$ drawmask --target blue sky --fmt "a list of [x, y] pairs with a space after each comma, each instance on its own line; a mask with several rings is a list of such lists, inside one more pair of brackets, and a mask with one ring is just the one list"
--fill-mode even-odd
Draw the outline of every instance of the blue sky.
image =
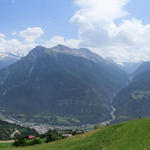
[[[1, 19], [0, 28], [0, 32], [2, 32], [8, 35], [12, 32], [16, 31], [20, 31], [28, 27], [32, 27], [37, 26], [42, 27], [45, 31], [46, 33], [44, 37], [49, 38], [56, 35], [61, 35], [66, 37], [67, 38], [72, 38], [77, 37], [77, 27], [76, 27], [69, 22], [69, 20], [77, 9], [77, 6], [74, 5], [73, 0], [0, 0], [0, 21]], [[150, 23], [150, 18], [149, 11], [150, 1], [148, 0], [131, 0], [127, 6], [126, 7], [130, 14], [130, 17], [135, 17], [142, 20], [144, 24], [146, 24]]]
[[40, 27], [47, 33], [45, 34], [46, 38], [49, 38], [56, 35], [61, 35], [66, 37], [67, 38], [76, 37], [77, 35], [77, 28], [69, 23], [69, 20], [72, 16], [77, 8], [73, 5], [73, 1], [69, 0], [14, 0], [16, 1], [8, 0], [0, 0], [0, 21], [1, 19], [0, 28], [0, 32], [2, 32], [8, 35], [12, 32], [16, 31], [20, 31], [28, 27], [40, 26], [38, 27]]
[[148, 0], [0, 0], [0, 53], [8, 52], [17, 53], [22, 53], [27, 54], [29, 50], [30, 50], [37, 45], [42, 45], [48, 47], [54, 46], [57, 44], [62, 44], [66, 45], [70, 47], [85, 47], [90, 49], [100, 55], [104, 57], [110, 57], [118, 62], [126, 62], [131, 61], [135, 62], [140, 61], [150, 61], [150, 15], [149, 11], [150, 1]]
[[127, 6], [126, 7], [129, 12], [132, 18], [133, 17], [137, 17], [135, 18], [140, 19], [142, 20], [144, 24], [149, 24], [150, 22], [150, 15], [148, 15], [150, 12], [150, 1], [148, 0], [131, 0]]

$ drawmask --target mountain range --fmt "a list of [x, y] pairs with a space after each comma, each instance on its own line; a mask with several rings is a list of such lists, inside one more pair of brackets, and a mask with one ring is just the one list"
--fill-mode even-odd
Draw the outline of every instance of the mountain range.
[[1, 53], [0, 56], [0, 70], [14, 63], [20, 59], [20, 56], [16, 55], [12, 53]]
[[105, 59], [85, 48], [76, 49], [67, 47], [63, 45], [58, 45], [51, 48], [47, 48], [40, 46], [38, 46], [31, 50], [27, 56], [21, 58], [13, 54], [1, 54], [0, 61], [0, 112], [7, 118], [11, 117], [23, 122], [34, 122], [39, 124], [44, 123], [55, 125], [65, 125], [69, 126], [76, 125], [94, 124], [100, 122], [106, 121], [111, 119], [112, 106], [114, 106], [116, 110], [115, 114], [116, 118], [115, 122], [150, 116], [150, 112], [149, 108], [150, 104], [150, 62], [126, 63], [120, 66], [111, 60]]
[[29, 121], [39, 123], [48, 123], [52, 125], [74, 125], [93, 124], [107, 120], [111, 118], [110, 113], [112, 109], [112, 101], [114, 97], [125, 85], [128, 80], [128, 74], [119, 68], [117, 64], [108, 62], [100, 56], [93, 53], [89, 50], [84, 48], [78, 49], [72, 49], [63, 45], [59, 45], [51, 48], [47, 48], [40, 46], [38, 46], [31, 50], [28, 55], [20, 59], [16, 62], [6, 67], [0, 71], [0, 107], [4, 115], [13, 117], [23, 122]]

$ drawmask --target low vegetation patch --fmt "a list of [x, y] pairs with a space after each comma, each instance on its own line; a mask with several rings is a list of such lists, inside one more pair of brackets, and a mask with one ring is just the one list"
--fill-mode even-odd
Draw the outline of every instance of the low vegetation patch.
[[149, 98], [150, 96], [150, 91], [143, 91], [138, 90], [134, 91], [131, 95], [132, 98], [136, 100], [145, 99]]

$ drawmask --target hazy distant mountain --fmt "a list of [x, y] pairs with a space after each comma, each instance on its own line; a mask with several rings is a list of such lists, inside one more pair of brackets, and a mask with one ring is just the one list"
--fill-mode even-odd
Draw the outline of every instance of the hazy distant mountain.
[[149, 62], [145, 62], [135, 71], [134, 76], [134, 77], [129, 85], [122, 90], [121, 91], [117, 96], [114, 101], [115, 107], [116, 105], [117, 110], [116, 115], [117, 113], [117, 119], [120, 120], [124, 120], [131, 119], [139, 117], [143, 117], [150, 116], [150, 108], [149, 110], [150, 104], [150, 64]]
[[15, 55], [11, 53], [1, 53], [0, 56], [0, 69], [2, 69], [16, 62], [20, 57]]
[[128, 79], [128, 77], [125, 72], [118, 68], [116, 64], [109, 63], [99, 56], [93, 53], [87, 49], [71, 49], [63, 45], [59, 45], [50, 49], [39, 46], [35, 48], [25, 57], [21, 59], [14, 64], [0, 71], [0, 106], [4, 109], [5, 115], [11, 115], [16, 118], [22, 121], [31, 121], [61, 125], [65, 125], [95, 123], [106, 120], [110, 118], [111, 104], [112, 99], [117, 92], [124, 86]]
[[136, 76], [140, 74], [149, 70], [150, 70], [150, 62], [145, 62], [141, 63], [139, 67], [135, 70], [134, 75]]
[[120, 65], [121, 69], [122, 69], [130, 75], [134, 75], [133, 74], [138, 68], [142, 63], [143, 62], [131, 63], [125, 62], [127, 63], [124, 63]]

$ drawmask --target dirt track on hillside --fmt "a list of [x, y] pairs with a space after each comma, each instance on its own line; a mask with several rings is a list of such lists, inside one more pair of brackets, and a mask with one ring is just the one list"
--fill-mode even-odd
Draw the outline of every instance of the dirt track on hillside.
[[14, 141], [15, 140], [10, 140], [8, 141], [0, 141], [0, 144], [7, 143], [13, 143]]

